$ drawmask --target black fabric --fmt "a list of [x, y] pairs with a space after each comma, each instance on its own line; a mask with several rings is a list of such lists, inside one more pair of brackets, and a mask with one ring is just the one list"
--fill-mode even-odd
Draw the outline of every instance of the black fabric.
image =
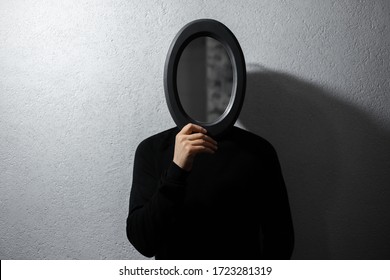
[[192, 170], [188, 173], [172, 162], [175, 137], [179, 130], [174, 128], [148, 138], [141, 142], [136, 151], [127, 225], [127, 235], [129, 240], [141, 254], [158, 259], [289, 259], [292, 253], [294, 236], [288, 198], [277, 155], [270, 143], [258, 136], [234, 126], [228, 133], [218, 139], [218, 149], [215, 154], [200, 154], [196, 156]]

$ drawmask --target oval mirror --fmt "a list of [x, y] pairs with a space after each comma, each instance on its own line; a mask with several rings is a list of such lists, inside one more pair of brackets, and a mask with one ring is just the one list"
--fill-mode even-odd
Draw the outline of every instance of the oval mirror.
[[241, 109], [245, 95], [246, 73], [244, 57], [238, 41], [230, 30], [220, 22], [208, 18], [191, 22], [182, 28], [178, 33], [171, 44], [165, 64], [164, 75], [164, 84], [165, 94], [169, 110], [175, 122], [180, 128], [190, 122], [198, 124], [206, 128], [211, 136], [217, 136], [227, 131], [235, 122]]
[[229, 56], [222, 43], [211, 37], [203, 36], [194, 39], [185, 47], [179, 59], [177, 71], [177, 89], [180, 102], [184, 110], [191, 119], [203, 123], [212, 123], [222, 116], [226, 110], [230, 101], [231, 97], [233, 82], [233, 74], [232, 65]]

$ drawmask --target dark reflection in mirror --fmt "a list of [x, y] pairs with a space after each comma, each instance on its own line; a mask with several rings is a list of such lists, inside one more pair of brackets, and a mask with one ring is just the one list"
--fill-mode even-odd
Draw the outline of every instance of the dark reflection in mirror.
[[229, 104], [232, 95], [233, 79], [233, 72], [231, 60], [223, 45], [217, 40], [210, 37], [199, 37], [191, 41], [185, 48], [180, 57], [177, 70], [177, 88], [180, 102], [188, 116], [197, 121], [207, 123], [215, 122], [225, 111]]

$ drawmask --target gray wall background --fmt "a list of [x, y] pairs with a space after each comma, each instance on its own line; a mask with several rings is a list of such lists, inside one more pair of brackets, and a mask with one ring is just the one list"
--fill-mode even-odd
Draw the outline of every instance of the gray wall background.
[[0, 259], [137, 259], [141, 257], [128, 242], [124, 233], [132, 175], [132, 164], [136, 147], [142, 139], [174, 126], [165, 102], [163, 90], [163, 67], [168, 47], [177, 31], [189, 21], [200, 18], [214, 18], [226, 24], [236, 35], [242, 47], [248, 66], [248, 88], [246, 100], [238, 125], [264, 137], [273, 143], [278, 152], [289, 194], [296, 236], [294, 258], [390, 258], [390, 81], [390, 5], [388, 0], [362, 1], [307, 0], [299, 1], [178, 1], [147, 0], [143, 1], [37, 1], [2, 0], [0, 7]]

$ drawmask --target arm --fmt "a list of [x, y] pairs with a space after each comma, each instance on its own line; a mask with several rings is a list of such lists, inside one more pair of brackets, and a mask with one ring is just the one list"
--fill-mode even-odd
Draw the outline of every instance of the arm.
[[206, 130], [196, 125], [188, 124], [177, 135], [175, 141], [175, 147], [173, 160], [167, 170], [160, 175], [156, 175], [154, 169], [153, 156], [153, 152], [143, 141], [136, 150], [133, 177], [133, 183], [130, 198], [130, 204], [126, 230], [128, 239], [139, 252], [147, 257], [151, 257], [155, 255], [165, 235], [173, 225], [178, 208], [185, 195], [186, 184], [185, 180], [192, 167], [192, 163], [196, 154], [204, 152], [213, 153], [216, 148], [216, 142], [209, 137], [205, 135]]
[[284, 181], [279, 161], [275, 150], [272, 148], [269, 156], [268, 175], [268, 186], [263, 204], [264, 221], [263, 227], [264, 247], [264, 257], [267, 259], [290, 259], [293, 251], [294, 243], [294, 235], [293, 226], [286, 187]]
[[172, 224], [175, 216], [175, 209], [183, 198], [185, 194], [185, 181], [186, 173], [173, 163], [169, 167], [158, 179], [154, 174], [152, 162], [150, 161], [151, 157], [144, 151], [145, 147], [141, 144], [137, 149], [135, 157], [133, 177], [133, 181], [130, 198], [130, 204], [126, 230], [128, 239], [139, 252], [148, 257], [154, 256], [162, 237]]

